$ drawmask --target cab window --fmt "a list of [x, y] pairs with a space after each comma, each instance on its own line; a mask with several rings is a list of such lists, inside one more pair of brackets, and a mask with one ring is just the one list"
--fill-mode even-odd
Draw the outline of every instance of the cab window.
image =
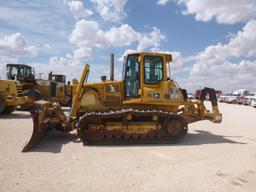
[[163, 58], [160, 56], [145, 56], [144, 59], [144, 79], [145, 77], [144, 82], [147, 84], [156, 84], [160, 82], [163, 78]]
[[125, 93], [126, 97], [138, 97], [139, 95], [139, 90], [140, 84], [139, 80], [140, 80], [139, 70], [139, 66], [138, 55], [129, 55], [126, 62], [125, 73]]

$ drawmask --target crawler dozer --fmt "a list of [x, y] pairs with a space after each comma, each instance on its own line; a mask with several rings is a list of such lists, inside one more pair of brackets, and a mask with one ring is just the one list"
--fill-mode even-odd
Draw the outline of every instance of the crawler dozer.
[[[23, 91], [23, 95], [29, 97], [30, 101], [35, 101], [43, 99], [57, 102], [62, 105], [65, 106], [69, 104], [71, 99], [71, 94], [68, 94], [67, 84], [66, 86], [64, 82], [56, 81], [59, 80], [63, 80], [61, 79], [57, 78], [61, 76], [51, 76], [52, 79], [45, 80], [41, 79], [36, 79], [35, 76], [35, 70], [31, 66], [23, 64], [7, 64], [6, 69], [6, 71], [7, 79], [20, 81]], [[27, 104], [22, 106], [24, 110], [33, 108], [31, 104]]]
[[[77, 134], [84, 144], [111, 143], [127, 143], [176, 142], [187, 134], [188, 124], [203, 120], [209, 120], [215, 123], [220, 123], [222, 120], [222, 114], [218, 111], [217, 100], [214, 89], [208, 88], [204, 88], [201, 92], [199, 100], [188, 100], [186, 90], [179, 87], [177, 83], [170, 78], [170, 63], [173, 57], [169, 54], [141, 52], [134, 52], [126, 56], [124, 60], [123, 71], [123, 79], [120, 81], [114, 80], [114, 60], [112, 54], [111, 61], [110, 79], [108, 81], [106, 76], [102, 76], [100, 83], [86, 83], [89, 73], [89, 64], [85, 65], [79, 82], [76, 88], [70, 113], [67, 117], [61, 108], [58, 104], [45, 101], [40, 101], [36, 103], [36, 107], [31, 112], [34, 126], [32, 136], [27, 144], [23, 149], [23, 152], [31, 149], [38, 143], [46, 131], [56, 130], [66, 132], [77, 130]], [[204, 103], [207, 94], [213, 107], [211, 110], [207, 110]]]
[[0, 80], [0, 114], [9, 114], [15, 111], [18, 105], [22, 105], [27, 102], [27, 98], [22, 96], [22, 91], [20, 83], [18, 81], [10, 80]]

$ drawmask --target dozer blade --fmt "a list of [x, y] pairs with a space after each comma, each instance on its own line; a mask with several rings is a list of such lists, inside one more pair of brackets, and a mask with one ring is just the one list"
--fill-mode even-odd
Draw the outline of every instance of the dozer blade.
[[47, 131], [52, 130], [56, 130], [64, 132], [68, 132], [72, 131], [72, 127], [67, 126], [68, 122], [67, 123], [66, 117], [60, 105], [51, 103], [51, 102], [41, 100], [34, 103], [33, 110], [30, 111], [33, 121], [33, 130], [32, 135], [30, 139], [21, 152], [25, 152], [31, 150], [34, 146], [38, 144], [45, 133]]
[[32, 116], [33, 122], [33, 130], [32, 135], [30, 139], [25, 146], [22, 151], [23, 152], [25, 152], [31, 150], [34, 146], [38, 144], [42, 137], [45, 133], [45, 123], [42, 122], [43, 118], [44, 118], [44, 114], [45, 112], [41, 109], [36, 109], [38, 110], [33, 110], [30, 112]]

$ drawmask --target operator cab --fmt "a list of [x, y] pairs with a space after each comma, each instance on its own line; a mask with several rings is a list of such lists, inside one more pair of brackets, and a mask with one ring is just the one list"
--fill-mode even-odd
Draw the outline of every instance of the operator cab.
[[125, 57], [124, 64], [123, 73], [123, 77], [125, 89], [125, 98], [136, 98], [140, 97], [144, 88], [148, 88], [158, 86], [163, 82], [168, 80], [167, 75], [167, 68], [166, 66], [172, 59], [170, 54], [162, 54], [146, 53], [141, 53], [129, 54]]
[[6, 73], [7, 79], [20, 81], [23, 82], [27, 80], [34, 80], [35, 76], [35, 72], [33, 67], [23, 64], [7, 64], [6, 69]]
[[58, 82], [64, 83], [65, 85], [66, 81], [66, 76], [61, 74], [53, 74], [51, 71], [49, 74], [49, 78], [47, 79], [52, 80]]

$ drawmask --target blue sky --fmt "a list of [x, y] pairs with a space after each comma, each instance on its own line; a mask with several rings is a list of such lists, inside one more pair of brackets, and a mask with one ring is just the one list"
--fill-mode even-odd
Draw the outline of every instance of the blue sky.
[[35, 1], [15, 0], [4, 1], [0, 0], [0, 73], [3, 77], [5, 64], [11, 62], [26, 63], [36, 67], [36, 71], [43, 72], [45, 76], [50, 70], [67, 74], [68, 78], [79, 78], [81, 71], [82, 63], [91, 63], [90, 81], [98, 81], [100, 76], [104, 74], [108, 75], [109, 52], [115, 53], [116, 59], [116, 74], [120, 79], [121, 65], [120, 59], [127, 50], [135, 50], [172, 52], [175, 61], [171, 64], [173, 78], [184, 87], [191, 91], [204, 86], [210, 86], [227, 91], [243, 88], [255, 90], [256, 84], [255, 80], [256, 64], [256, 0], [235, 0], [230, 6], [230, 1], [226, 0], [219, 1], [203, 0], [84, 0], [61, 0], [49, 1], [39, 0]]

